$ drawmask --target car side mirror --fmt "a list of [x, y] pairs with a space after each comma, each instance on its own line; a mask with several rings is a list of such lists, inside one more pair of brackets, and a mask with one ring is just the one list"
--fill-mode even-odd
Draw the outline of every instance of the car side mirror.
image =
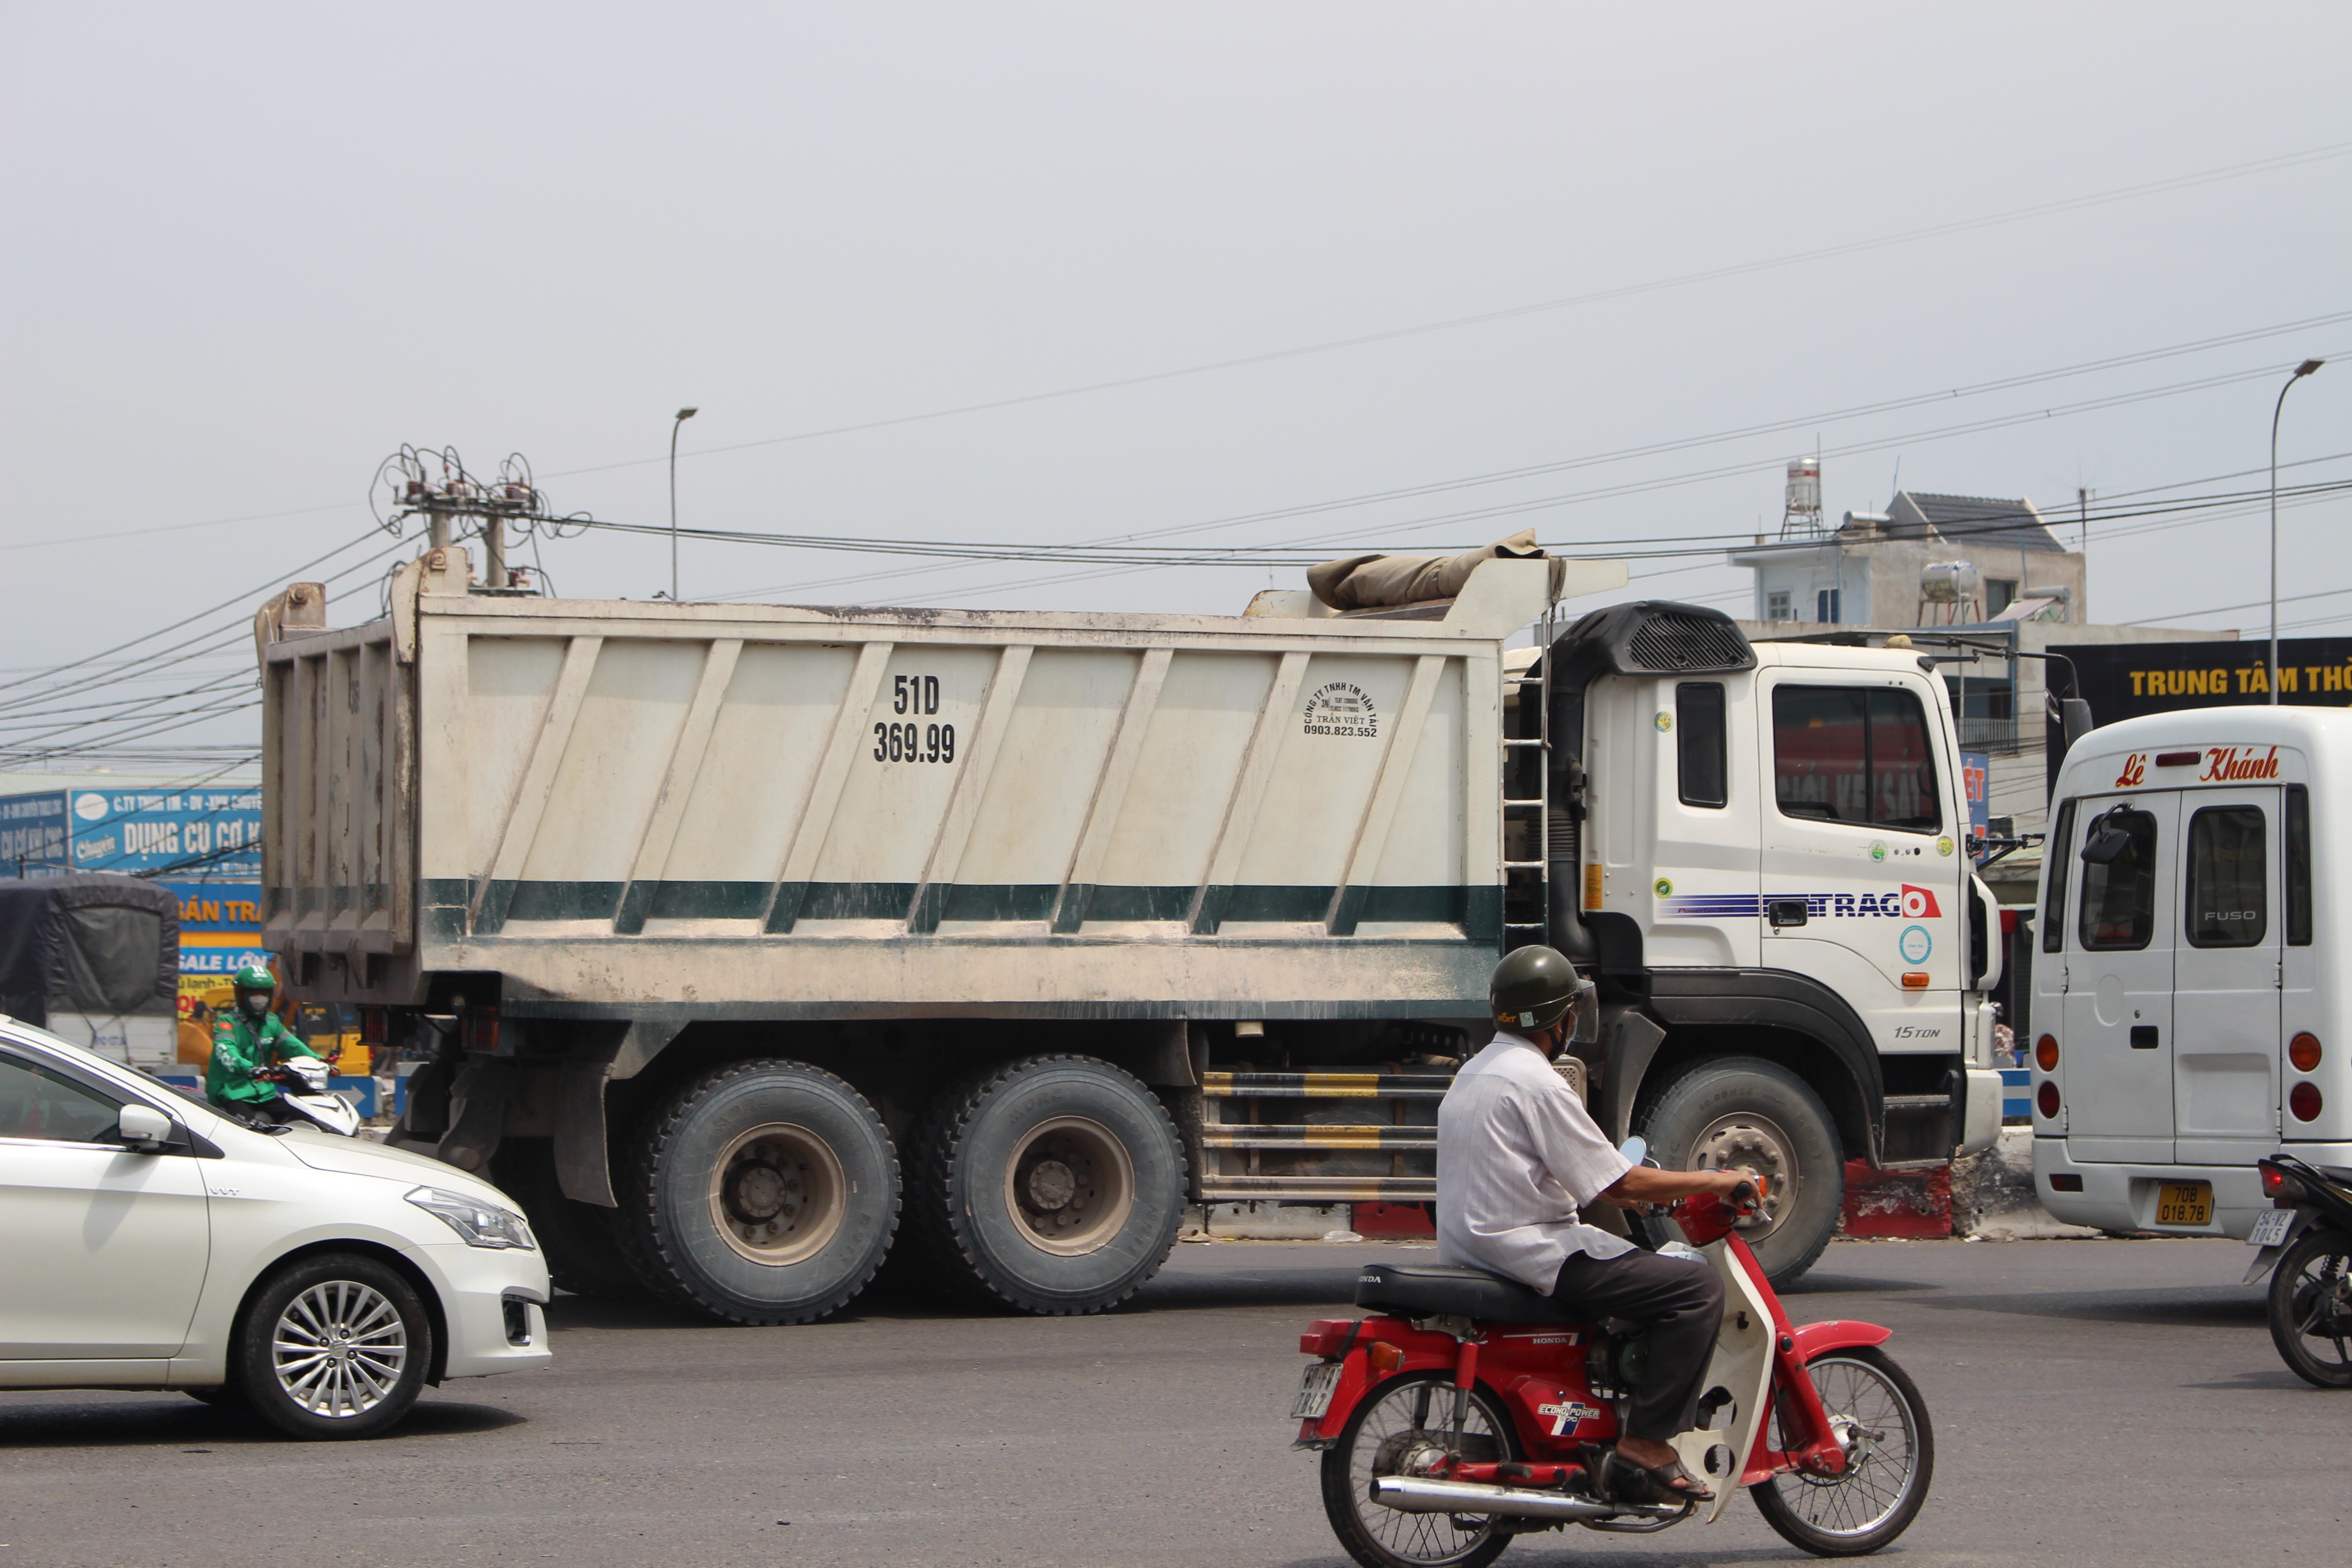
[[118, 1135], [126, 1146], [136, 1152], [152, 1152], [159, 1151], [170, 1142], [174, 1124], [162, 1112], [142, 1104], [131, 1104], [122, 1108], [118, 1123]]

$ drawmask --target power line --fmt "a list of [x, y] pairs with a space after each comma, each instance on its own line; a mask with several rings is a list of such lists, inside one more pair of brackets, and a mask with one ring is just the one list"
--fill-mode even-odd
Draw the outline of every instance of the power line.
[[[2239, 610], [2263, 607], [2273, 602], [2267, 599], [2238, 604], [2175, 612], [2116, 623], [2126, 626], [2146, 625], [2185, 617], [2228, 613]], [[2352, 594], [2352, 587], [2301, 595], [2282, 596], [2275, 603], [2286, 604]]]
[[[1391, 342], [1853, 255], [2331, 160], [2352, 153], [2352, 142], [2342, 142], [1993, 214], [1569, 296], [1316, 343], [1076, 385], [679, 453], [680, 458], [696, 458], [861, 433], [1133, 387]], [[550, 477], [566, 477], [660, 463], [663, 456], [554, 471]]]
[[[269, 583], [251, 589], [150, 632], [84, 658], [56, 667], [52, 673], [77, 668], [138, 646], [227, 609], [252, 602], [256, 596], [269, 592]], [[281, 582], [294, 574], [306, 571], [352, 549], [381, 537], [379, 531], [373, 528], [366, 532], [272, 579], [272, 583]], [[26, 679], [0, 682], [0, 691], [29, 684]]]
[[[2265, 378], [2276, 373], [2277, 366], [2257, 368], [1895, 436], [1855, 442], [1824, 449], [1823, 457], [1852, 456], [2092, 412]], [[1529, 512], [1614, 499], [1751, 473], [1756, 465], [1750, 461], [1452, 512], [1381, 526], [1391, 533], [1525, 515]], [[890, 574], [861, 574], [814, 582], [733, 591], [712, 597], [711, 603], [744, 599], [778, 592], [796, 592], [918, 574], [940, 568], [917, 568]], [[1355, 542], [1360, 531], [1293, 538], [1266, 545], [1221, 547], [1252, 564], [1265, 564], [1263, 554], [1275, 550]], [[982, 560], [991, 552], [958, 551], [950, 542], [866, 542], [873, 553], [939, 554]], [[1125, 536], [1131, 539], [1155, 538], [1283, 515], [1276, 512]], [[1060, 576], [987, 585], [982, 591], [994, 592], [1080, 579]], [[1109, 547], [1111, 539], [1100, 544], [1056, 547], [1069, 559], [1078, 559], [1074, 552]], [[1753, 535], [1669, 535], [1668, 539], [1748, 540]], [[600, 526], [643, 530], [652, 526], [604, 523]], [[1675, 552], [1647, 550], [1639, 552], [1644, 558]], [[1123, 566], [1098, 574], [1110, 576], [1129, 568]], [[764, 542], [782, 542], [787, 536], [769, 535]], [[1590, 554], [1580, 543], [1575, 552]], [[1172, 563], [1155, 558], [1150, 564]]]

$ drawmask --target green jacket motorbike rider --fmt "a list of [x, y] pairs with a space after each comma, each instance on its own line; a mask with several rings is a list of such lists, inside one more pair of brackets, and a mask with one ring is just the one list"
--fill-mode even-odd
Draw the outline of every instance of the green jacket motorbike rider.
[[323, 1059], [272, 1013], [276, 979], [263, 964], [247, 963], [234, 975], [235, 1006], [215, 1017], [212, 1048], [205, 1073], [205, 1088], [207, 1100], [216, 1105], [261, 1104], [276, 1099], [280, 1092], [277, 1085], [255, 1079], [255, 1073], [297, 1056]]

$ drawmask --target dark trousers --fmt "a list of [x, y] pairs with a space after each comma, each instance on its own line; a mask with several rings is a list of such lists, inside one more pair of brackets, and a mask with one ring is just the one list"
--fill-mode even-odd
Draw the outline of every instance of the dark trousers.
[[288, 1119], [281, 1109], [281, 1097], [274, 1096], [264, 1101], [225, 1101], [214, 1103], [213, 1108], [221, 1114], [249, 1127], [260, 1129], [277, 1124]]
[[1725, 1289], [1720, 1277], [1708, 1266], [1637, 1250], [1606, 1260], [1575, 1253], [1565, 1258], [1556, 1280], [1555, 1298], [1590, 1319], [1615, 1318], [1643, 1322], [1650, 1329], [1650, 1343], [1642, 1384], [1632, 1392], [1625, 1436], [1664, 1441], [1693, 1428], [1724, 1306]]

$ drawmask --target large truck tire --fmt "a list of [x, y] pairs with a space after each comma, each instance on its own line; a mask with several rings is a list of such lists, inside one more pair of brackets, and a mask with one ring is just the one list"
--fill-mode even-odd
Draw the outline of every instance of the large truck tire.
[[554, 1286], [576, 1295], [614, 1301], [643, 1301], [653, 1294], [635, 1273], [615, 1234], [616, 1211], [571, 1198], [562, 1193], [554, 1163], [551, 1139], [510, 1138], [504, 1140], [492, 1163], [491, 1179], [520, 1205], [543, 1251]]
[[864, 1287], [880, 1266], [897, 1227], [900, 1200], [899, 1165], [887, 1131], [866, 1100], [841, 1079], [811, 1066], [782, 1058], [730, 1063], [690, 1079], [650, 1110], [637, 1128], [621, 1193], [621, 1238], [639, 1275], [663, 1298], [727, 1322], [759, 1326], [807, 1322], [833, 1313]]
[[1128, 1299], [1157, 1272], [1173, 1248], [1186, 1197], [1187, 1164], [1175, 1127], [1160, 1101], [1141, 1081], [1109, 1063], [1082, 1056], [1055, 1055], [1022, 1058], [984, 1070], [950, 1088], [933, 1109], [922, 1131], [911, 1205], [914, 1230], [935, 1278], [968, 1298], [1040, 1316], [1100, 1312]]
[[1762, 1214], [1740, 1231], [1777, 1289], [1798, 1278], [1816, 1261], [1837, 1226], [1843, 1202], [1844, 1157], [1833, 1120], [1814, 1090], [1789, 1068], [1759, 1058], [1728, 1058], [1696, 1064], [1677, 1077], [1652, 1101], [1637, 1127], [1661, 1166], [1667, 1169], [1744, 1169], [1767, 1177], [1769, 1195]]

